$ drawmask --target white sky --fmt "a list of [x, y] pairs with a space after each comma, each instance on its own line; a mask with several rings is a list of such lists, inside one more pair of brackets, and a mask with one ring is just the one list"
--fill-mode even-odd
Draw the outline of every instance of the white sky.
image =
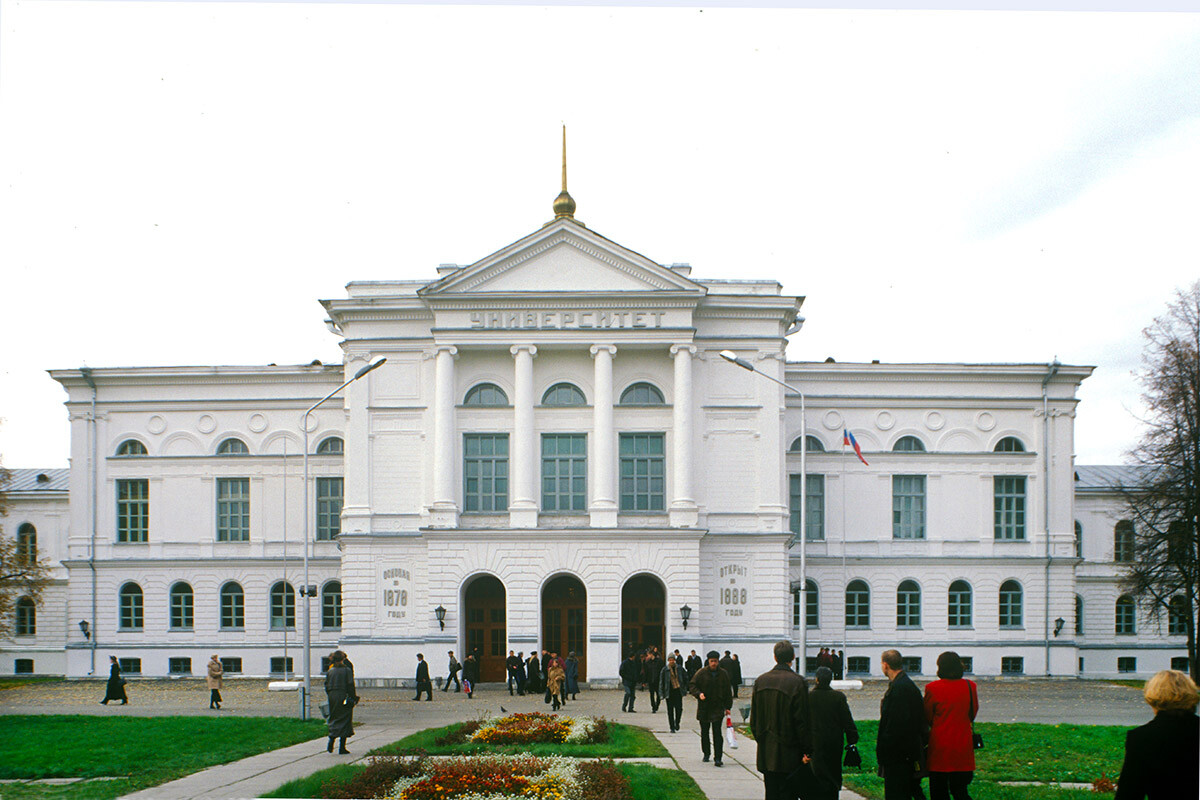
[[1065, 362], [1099, 367], [1083, 388], [1076, 440], [1079, 463], [1117, 463], [1137, 436], [1139, 333], [1179, 288], [1200, 277], [1200, 15], [1177, 14], [581, 7], [435, 7], [389, 4], [0, 1], [0, 288], [5, 322], [0, 346], [0, 459], [9, 467], [66, 466], [69, 439], [62, 390], [44, 371], [62, 367], [338, 361], [340, 354], [316, 300], [342, 296], [350, 279], [435, 278], [439, 262], [470, 263], [541, 226], [559, 189], [559, 122], [568, 123], [571, 189], [582, 222], [661, 263], [690, 262], [697, 278], [774, 277], [789, 294], [805, 295], [806, 326], [788, 349], [791, 359]]

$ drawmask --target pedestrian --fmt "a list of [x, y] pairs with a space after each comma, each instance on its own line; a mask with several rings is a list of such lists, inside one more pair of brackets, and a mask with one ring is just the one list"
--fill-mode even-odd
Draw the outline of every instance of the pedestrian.
[[733, 653], [731, 657], [732, 665], [731, 679], [733, 696], [734, 698], [738, 697], [739, 686], [743, 684], [743, 678], [740, 661], [737, 654]]
[[569, 694], [572, 700], [576, 700], [579, 692], [579, 668], [578, 659], [574, 651], [571, 651], [565, 663], [565, 680], [564, 697]]
[[852, 717], [845, 694], [831, 688], [832, 672], [828, 667], [820, 667], [816, 672], [816, 683], [809, 696], [809, 703], [812, 737], [812, 752], [811, 765], [815, 780], [815, 789], [806, 800], [837, 800], [842, 783], [843, 741], [847, 745], [855, 745], [859, 738], [857, 728]]
[[619, 667], [619, 675], [622, 681], [624, 692], [622, 711], [634, 713], [634, 708], [636, 697], [636, 683], [640, 680], [641, 672], [635, 654], [632, 651]]
[[517, 653], [517, 663], [515, 671], [518, 684], [518, 696], [525, 696], [527, 681], [526, 666], [523, 651]]
[[442, 691], [447, 692], [452, 681], [455, 685], [455, 692], [461, 692], [461, 684], [458, 675], [461, 669], [461, 663], [456, 659], [453, 649], [448, 652], [448, 674]]
[[541, 667], [536, 651], [532, 651], [530, 656], [526, 663], [526, 668], [528, 679], [527, 692], [535, 694], [541, 692], [543, 688], [540, 681]]
[[1169, 798], [1198, 798], [1197, 776], [1200, 771], [1200, 719], [1196, 713], [1199, 695], [1196, 685], [1189, 676], [1180, 671], [1164, 670], [1155, 674], [1144, 686], [1144, 698], [1156, 715], [1149, 723], [1130, 730], [1126, 735], [1124, 760], [1114, 800], [1165, 800]]
[[514, 696], [519, 686], [519, 682], [517, 676], [517, 670], [521, 663], [514, 650], [510, 650], [509, 654], [505, 662], [507, 681], [507, 686], [511, 697]]
[[126, 681], [122, 676], [120, 668], [116, 657], [110, 655], [110, 674], [106, 686], [106, 693], [104, 698], [100, 703], [106, 705], [111, 700], [120, 700], [122, 705], [128, 705], [128, 700], [125, 687]]
[[553, 653], [547, 671], [548, 690], [552, 700], [552, 710], [557, 711], [564, 704], [563, 691], [565, 683], [565, 675], [564, 662]]
[[755, 680], [752, 690], [749, 726], [757, 745], [756, 767], [764, 776], [765, 800], [793, 800], [796, 796], [791, 777], [798, 770], [807, 769], [804, 764], [811, 750], [808, 689], [805, 678], [793, 671], [791, 665], [795, 657], [794, 647], [789, 641], [779, 641], [773, 648], [775, 666]]
[[730, 676], [731, 688], [733, 685], [733, 676], [734, 672], [733, 663], [729, 650], [726, 650], [723, 657], [719, 661], [719, 665], [721, 669], [725, 670], [726, 674]]
[[702, 667], [703, 662], [693, 649], [684, 664], [687, 674], [689, 684]]
[[890, 649], [881, 654], [881, 668], [890, 683], [882, 699], [876, 747], [878, 769], [884, 780], [884, 800], [923, 800], [920, 774], [924, 767], [924, 748], [928, 730], [921, 693], [903, 669], [902, 657], [898, 650]]
[[416, 694], [413, 699], [415, 701], [420, 701], [422, 692], [426, 694], [426, 701], [432, 701], [432, 685], [428, 665], [424, 659], [423, 654], [417, 653], [416, 684]]
[[547, 702], [549, 702], [548, 680], [549, 658], [549, 653], [545, 650], [541, 650], [540, 673], [540, 688], [546, 694]]
[[689, 693], [698, 699], [696, 720], [700, 721], [703, 761], [708, 763], [710, 756], [710, 732], [712, 740], [711, 748], [715, 767], [723, 767], [722, 754], [723, 745], [722, 730], [726, 713], [732, 706], [732, 690], [728, 674], [719, 665], [719, 653], [715, 650], [708, 653], [707, 666], [700, 669], [691, 681]]
[[659, 698], [666, 703], [668, 721], [670, 732], [677, 732], [680, 728], [680, 724], [682, 713], [682, 698], [687, 689], [687, 681], [685, 671], [680, 663], [677, 652], [668, 656], [667, 663], [660, 672], [659, 679]]
[[473, 651], [466, 659], [462, 669], [463, 681], [463, 689], [466, 693], [469, 699], [473, 699], [473, 695], [479, 678], [479, 661]]
[[327, 726], [328, 736], [327, 752], [332, 753], [335, 740], [339, 740], [339, 754], [349, 754], [346, 744], [347, 738], [354, 735], [353, 724], [353, 709], [358, 700], [353, 673], [348, 665], [347, 655], [342, 651], [338, 650], [331, 654], [331, 665], [325, 676], [325, 688], [329, 710], [329, 714]]
[[964, 671], [961, 659], [954, 651], [945, 651], [937, 657], [937, 680], [924, 686], [924, 705], [926, 720], [930, 727], [927, 755], [930, 797], [934, 800], [970, 800], [968, 789], [975, 767], [972, 723], [978, 711], [979, 703], [976, 683], [963, 678]]
[[656, 649], [652, 649], [643, 665], [643, 676], [648, 690], [652, 713], [656, 713], [661, 703], [662, 697], [660, 693], [660, 677], [664, 664]]
[[833, 660], [833, 674], [834, 680], [840, 681], [844, 679], [844, 651], [838, 650]]
[[223, 687], [223, 667], [217, 655], [213, 654], [207, 666], [206, 684], [210, 691], [210, 709], [215, 709], [219, 710], [222, 699], [220, 691]]

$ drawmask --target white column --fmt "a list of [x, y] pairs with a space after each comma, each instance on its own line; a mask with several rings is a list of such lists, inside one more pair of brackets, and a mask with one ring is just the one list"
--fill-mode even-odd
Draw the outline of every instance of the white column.
[[[369, 417], [370, 381], [353, 381], [344, 391], [345, 431], [345, 453], [343, 458], [344, 498], [341, 529], [343, 533], [364, 533], [370, 530], [371, 443]], [[371, 353], [353, 353], [346, 356], [345, 363], [345, 378], [352, 377], [355, 372], [369, 363]], [[316, 411], [310, 417], [310, 429], [316, 429], [320, 412]], [[313, 515], [315, 507], [310, 500], [309, 508], [304, 511]]]
[[433, 485], [434, 489], [434, 502], [431, 508], [430, 527], [456, 527], [458, 523], [458, 509], [455, 499], [454, 485], [455, 463], [455, 395], [454, 362], [458, 348], [443, 345], [437, 347], [435, 357]]
[[538, 349], [532, 345], [515, 345], [509, 349], [515, 360], [514, 369], [514, 424], [513, 439], [510, 446], [510, 472], [509, 525], [513, 528], [533, 528], [537, 526], [539, 505], [536, 492], [537, 482], [535, 474], [538, 461], [534, 425], [534, 402], [533, 359]]
[[669, 510], [669, 523], [671, 527], [695, 527], [698, 523], [698, 510], [693, 491], [693, 396], [692, 383], [693, 357], [696, 351], [695, 346], [688, 344], [677, 344], [670, 347], [670, 353], [674, 360], [673, 446], [673, 495]]
[[607, 344], [591, 346], [590, 352], [594, 360], [594, 381], [595, 389], [593, 426], [589, 469], [591, 473], [590, 523], [591, 527], [613, 528], [617, 526], [618, 508], [615, 487], [616, 468], [613, 399], [613, 358], [617, 347]]

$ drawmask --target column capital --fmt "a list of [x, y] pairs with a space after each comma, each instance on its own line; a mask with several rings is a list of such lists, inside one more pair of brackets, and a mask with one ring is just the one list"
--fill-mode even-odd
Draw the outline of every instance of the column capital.
[[786, 355], [784, 351], [780, 350], [760, 350], [756, 355], [756, 360], [760, 362], [770, 360], [786, 361]]
[[432, 350], [423, 354], [425, 360], [435, 359], [444, 352], [449, 354], [452, 357], [457, 358], [458, 352], [458, 348], [453, 345], [435, 345]]
[[354, 363], [361, 362], [365, 363], [371, 361], [371, 354], [368, 352], [348, 352], [345, 357], [345, 363], [348, 365]]
[[695, 345], [684, 343], [670, 345], [669, 353], [673, 358], [682, 352], [686, 352], [688, 355], [693, 356], [697, 353], [697, 349]]
[[524, 351], [529, 353], [530, 357], [536, 357], [537, 353], [537, 346], [530, 344], [517, 344], [510, 347], [510, 354], [515, 357]]
[[597, 344], [590, 346], [589, 351], [590, 355], [594, 358], [601, 352], [607, 352], [610, 356], [616, 354], [617, 350], [616, 346], [611, 344]]

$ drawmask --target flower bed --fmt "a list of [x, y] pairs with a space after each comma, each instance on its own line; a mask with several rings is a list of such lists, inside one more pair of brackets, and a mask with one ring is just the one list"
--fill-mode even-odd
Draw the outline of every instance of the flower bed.
[[493, 744], [570, 743], [600, 743], [608, 740], [607, 724], [604, 720], [587, 717], [573, 717], [536, 713], [519, 713], [484, 720], [469, 736], [469, 741]]
[[[536, 800], [631, 800], [630, 783], [611, 761], [584, 761], [562, 756], [539, 757], [528, 754], [512, 755], [408, 759], [392, 757], [376, 757], [356, 782], [358, 790], [379, 787], [385, 775], [390, 788], [361, 795], [394, 800], [510, 800], [514, 798], [532, 798]], [[339, 792], [330, 792], [326, 797], [347, 796]]]

